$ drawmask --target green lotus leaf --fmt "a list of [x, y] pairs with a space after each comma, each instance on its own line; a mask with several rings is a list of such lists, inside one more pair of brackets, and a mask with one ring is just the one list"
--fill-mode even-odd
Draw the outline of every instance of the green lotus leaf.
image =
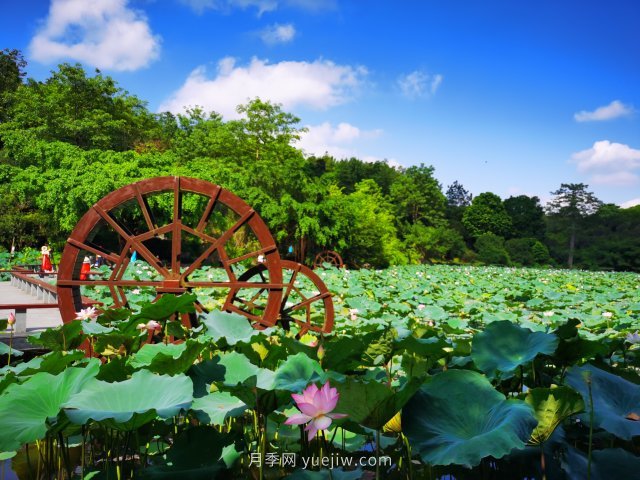
[[158, 373], [173, 375], [185, 372], [193, 363], [201, 352], [203, 345], [193, 340], [189, 340], [179, 344], [165, 344], [161, 343], [153, 344], [145, 344], [140, 350], [130, 357], [129, 363], [134, 369], [146, 367], [153, 372]]
[[65, 351], [77, 348], [81, 345], [85, 338], [82, 332], [82, 322], [78, 321], [73, 321], [54, 328], [50, 328], [36, 334], [28, 337], [29, 344], [40, 345], [50, 350], [57, 351]]
[[579, 393], [572, 389], [567, 387], [559, 387], [557, 388], [535, 388], [528, 391], [524, 401], [533, 408], [538, 423], [531, 436], [530, 443], [536, 445], [546, 442], [558, 426], [562, 422], [570, 416], [578, 413], [584, 410], [584, 403]]
[[474, 336], [472, 347], [471, 356], [476, 366], [481, 370], [489, 375], [495, 375], [496, 371], [507, 373], [513, 371], [519, 366], [531, 361], [540, 353], [551, 354], [556, 350], [558, 339], [555, 335], [541, 332], [535, 332], [518, 326], [508, 321], [497, 321], [490, 324], [481, 332]]
[[345, 382], [332, 384], [338, 390], [339, 398], [335, 411], [339, 413], [347, 414], [349, 420], [376, 430], [381, 429], [404, 406], [420, 387], [424, 381], [424, 377], [412, 377], [404, 386], [396, 391], [379, 382], [363, 382], [348, 377]]
[[91, 419], [97, 421], [108, 420], [110, 424], [117, 428], [133, 429], [158, 417], [165, 419], [178, 414], [182, 410], [188, 409], [191, 405], [193, 398], [193, 385], [190, 379], [183, 375], [170, 376], [166, 375], [157, 375], [147, 370], [141, 370], [134, 373], [131, 378], [122, 382], [110, 383], [95, 379], [85, 384], [81, 392], [75, 394], [64, 405], [66, 414], [73, 423], [80, 424], [85, 424]]
[[433, 377], [429, 383], [425, 384], [403, 409], [402, 418], [402, 427], [404, 434], [408, 437], [413, 448], [418, 451], [423, 461], [436, 465], [445, 465], [456, 464], [471, 467], [478, 465], [483, 458], [490, 456], [498, 459], [508, 454], [513, 450], [524, 448], [537, 422], [530, 406], [520, 400], [506, 400], [504, 396], [493, 388], [487, 378], [476, 372], [464, 370], [448, 370]]
[[274, 388], [297, 392], [303, 390], [309, 383], [319, 380], [324, 377], [324, 372], [318, 362], [310, 358], [303, 352], [287, 357], [286, 361], [276, 370], [274, 380]]
[[[72, 364], [85, 358], [85, 354], [83, 351], [76, 350], [72, 351], [56, 351], [50, 352], [40, 357], [36, 357], [26, 364], [24, 366], [20, 371], [20, 376], [26, 376], [41, 372], [46, 372], [55, 375], [59, 374]], [[36, 358], [41, 361], [33, 362]]]
[[[566, 383], [581, 394], [585, 404], [585, 411], [590, 413], [591, 403], [589, 399], [589, 393], [588, 382], [591, 382], [591, 394], [593, 398], [594, 420], [594, 427], [603, 429], [625, 440], [630, 440], [635, 436], [640, 435], [640, 422], [633, 419], [634, 415], [640, 415], [640, 386], [630, 382], [620, 377], [597, 368], [589, 364], [579, 367], [573, 367], [567, 374]], [[589, 424], [589, 414], [585, 413], [581, 418], [585, 423]]]
[[[319, 471], [314, 471], [306, 469], [300, 469], [296, 470], [290, 475], [286, 477], [293, 480], [357, 480], [362, 478], [364, 472], [360, 469], [353, 470], [335, 469], [336, 468], [329, 470], [328, 466]], [[325, 457], [328, 463], [330, 461], [330, 457]], [[320, 461], [316, 457], [315, 461]]]
[[245, 317], [235, 313], [231, 313], [214, 310], [200, 317], [200, 321], [206, 326], [207, 334], [215, 339], [224, 338], [228, 345], [235, 345], [239, 342], [249, 342], [255, 336], [263, 334], [264, 333], [253, 328], [249, 323]]
[[[640, 467], [640, 457], [620, 448], [609, 448], [601, 450], [596, 450], [592, 451], [591, 480], [597, 480], [628, 479], [637, 478]], [[563, 469], [571, 479], [578, 479], [582, 480], [588, 478], [588, 458], [586, 454], [569, 445], [566, 454], [563, 458], [562, 465]]]
[[148, 467], [140, 471], [136, 478], [154, 480], [183, 478], [191, 480], [209, 480], [216, 477], [217, 472], [224, 468], [224, 464], [220, 460], [224, 447], [234, 440], [230, 437], [221, 433], [210, 427], [204, 426], [196, 426], [183, 431], [177, 436], [173, 445], [166, 453], [167, 464]]
[[224, 385], [233, 386], [243, 383], [252, 376], [256, 376], [256, 387], [262, 389], [269, 390], [274, 387], [274, 380], [275, 374], [273, 371], [255, 366], [245, 355], [236, 352], [232, 352], [221, 356], [218, 365], [223, 368], [224, 376], [222, 382]]
[[216, 391], [194, 400], [192, 407], [198, 414], [198, 418], [202, 421], [209, 424], [222, 425], [227, 418], [234, 418], [241, 415], [247, 409], [247, 405], [239, 399], [227, 392]]
[[178, 296], [170, 294], [165, 294], [156, 301], [144, 305], [139, 313], [130, 317], [129, 324], [135, 324], [150, 320], [160, 321], [168, 318], [175, 313], [191, 313], [195, 312], [194, 302], [198, 299], [195, 294], [185, 294]]
[[0, 355], [8, 355], [10, 352], [12, 357], [21, 357], [23, 354], [23, 352], [14, 348], [11, 348], [6, 344], [0, 341]]
[[93, 336], [108, 333], [114, 331], [114, 327], [109, 327], [102, 324], [96, 321], [90, 320], [82, 321], [82, 331], [87, 335]]
[[19, 449], [21, 445], [43, 438], [47, 432], [48, 422], [54, 422], [62, 407], [71, 397], [82, 389], [98, 373], [99, 361], [95, 358], [84, 368], [69, 367], [63, 372], [55, 376], [45, 372], [37, 373], [21, 384], [16, 383], [9, 385], [0, 397], [0, 451], [9, 451]]
[[452, 346], [446, 340], [435, 336], [427, 338], [417, 338], [413, 336], [408, 336], [399, 342], [398, 343], [398, 348], [407, 352], [418, 354], [419, 356], [426, 357], [434, 357], [439, 358], [446, 355], [444, 348], [449, 348]]

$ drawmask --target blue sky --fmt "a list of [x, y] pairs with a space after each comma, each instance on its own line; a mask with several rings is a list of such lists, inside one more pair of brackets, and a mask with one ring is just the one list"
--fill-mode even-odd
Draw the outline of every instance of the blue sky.
[[545, 201], [562, 182], [585, 182], [603, 201], [627, 205], [640, 203], [640, 13], [640, 3], [628, 0], [582, 1], [441, 0], [437, 1], [315, 0], [26, 0], [4, 3], [0, 47], [20, 48], [29, 62], [28, 75], [43, 80], [60, 61], [80, 62], [90, 70], [96, 67], [115, 78], [123, 88], [148, 101], [151, 109], [179, 111], [186, 105], [200, 105], [234, 119], [236, 105], [256, 96], [276, 102], [300, 117], [309, 130], [299, 145], [308, 153], [387, 160], [405, 166], [422, 163], [435, 166], [436, 176], [445, 187], [456, 179], [475, 194], [490, 190], [504, 197], [520, 194], [538, 195]]

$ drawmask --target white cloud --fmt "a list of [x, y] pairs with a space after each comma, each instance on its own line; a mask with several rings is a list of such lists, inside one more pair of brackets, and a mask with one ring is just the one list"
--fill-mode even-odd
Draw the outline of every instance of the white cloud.
[[629, 200], [620, 204], [620, 207], [623, 208], [629, 208], [640, 205], [640, 198], [636, 198]]
[[260, 36], [263, 41], [264, 42], [269, 45], [273, 45], [281, 43], [287, 43], [293, 40], [296, 34], [295, 27], [291, 24], [275, 24], [266, 28], [260, 32]]
[[634, 149], [625, 144], [613, 143], [607, 140], [595, 142], [591, 148], [575, 153], [571, 156], [571, 161], [576, 164], [580, 172], [592, 174], [592, 181], [598, 184], [620, 186], [627, 186], [636, 184], [640, 178], [638, 174], [640, 170], [640, 150]]
[[398, 84], [403, 95], [409, 98], [417, 98], [430, 96], [435, 94], [443, 80], [443, 76], [439, 74], [431, 75], [423, 71], [416, 70], [406, 75], [401, 76], [398, 80]]
[[284, 0], [280, 1], [276, 0], [181, 0], [182, 3], [187, 5], [192, 8], [195, 12], [201, 14], [207, 9], [222, 11], [228, 11], [234, 8], [245, 9], [255, 7], [258, 11], [258, 15], [268, 12], [274, 11], [283, 6], [296, 8], [309, 11], [320, 11], [335, 8], [336, 4], [335, 0]]
[[586, 111], [584, 110], [574, 114], [574, 118], [577, 122], [600, 121], [609, 120], [625, 116], [629, 116], [633, 114], [634, 110], [632, 106], [624, 104], [618, 100], [614, 100], [608, 105], [600, 107], [593, 111]]
[[130, 9], [127, 5], [128, 0], [52, 0], [48, 16], [41, 27], [31, 41], [29, 48], [32, 59], [44, 63], [48, 63], [66, 59], [76, 60], [99, 68], [121, 71], [138, 69], [146, 66], [160, 54], [160, 38], [152, 33], [146, 18], [142, 13]]
[[618, 186], [619, 187], [632, 186], [638, 183], [639, 177], [636, 173], [625, 171], [618, 171], [620, 172], [604, 173], [597, 173], [592, 175], [590, 180], [593, 184], [600, 185]]
[[388, 164], [396, 168], [402, 165], [394, 159], [385, 159], [371, 155], [363, 154], [359, 151], [358, 143], [362, 141], [371, 140], [380, 137], [383, 133], [381, 129], [369, 130], [363, 130], [353, 125], [343, 122], [335, 126], [328, 122], [317, 125], [306, 125], [307, 132], [303, 133], [296, 146], [300, 148], [308, 155], [313, 155], [320, 156], [328, 154], [339, 160], [352, 158], [357, 158], [366, 162], [372, 162], [386, 160]]
[[159, 111], [181, 112], [187, 107], [198, 106], [220, 113], [227, 118], [238, 118], [236, 106], [256, 97], [282, 104], [286, 111], [301, 106], [322, 110], [345, 103], [351, 99], [367, 73], [365, 68], [346, 65], [338, 65], [328, 60], [317, 60], [313, 62], [284, 61], [274, 64], [255, 58], [246, 66], [237, 66], [234, 58], [228, 57], [219, 61], [216, 75], [212, 78], [207, 77], [205, 68], [201, 66], [192, 71], [182, 86], [160, 105]]

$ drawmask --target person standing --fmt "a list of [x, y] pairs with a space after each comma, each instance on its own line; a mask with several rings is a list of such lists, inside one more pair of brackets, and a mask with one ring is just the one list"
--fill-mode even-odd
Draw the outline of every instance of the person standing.
[[47, 245], [41, 246], [41, 272], [52, 272], [53, 269], [50, 257], [51, 250]]

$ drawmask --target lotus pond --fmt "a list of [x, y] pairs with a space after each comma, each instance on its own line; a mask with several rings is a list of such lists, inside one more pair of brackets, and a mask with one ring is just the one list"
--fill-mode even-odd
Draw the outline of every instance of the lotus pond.
[[[44, 332], [29, 340], [51, 351], [31, 359], [0, 345], [0, 460], [21, 478], [181, 478], [185, 479], [244, 478], [358, 479], [363, 478], [424, 479], [592, 479], [635, 478], [640, 470], [640, 276], [632, 274], [498, 268], [415, 266], [376, 271], [321, 270], [320, 275], [334, 294], [336, 324], [332, 335], [296, 337], [283, 329], [253, 330], [244, 317], [215, 310], [201, 316], [199, 327], [188, 331], [174, 318], [193, 309], [194, 295], [166, 296], [150, 304], [143, 291], [134, 293], [131, 309], [116, 309]], [[304, 459], [333, 459], [333, 470]], [[82, 346], [88, 344], [100, 358], [85, 358]], [[182, 343], [164, 343], [171, 336]], [[219, 299], [211, 298], [209, 307], [215, 307]]]

